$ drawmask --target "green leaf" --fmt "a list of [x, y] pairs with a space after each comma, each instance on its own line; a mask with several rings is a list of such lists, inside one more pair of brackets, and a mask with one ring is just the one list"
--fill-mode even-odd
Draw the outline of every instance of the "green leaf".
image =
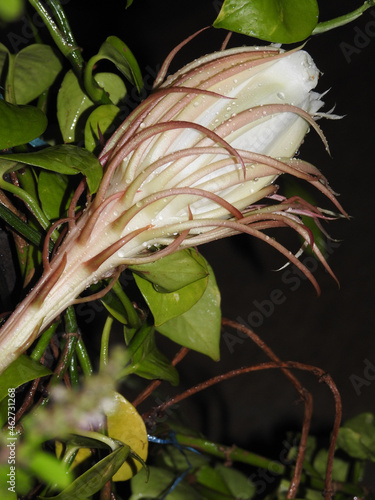
[[103, 171], [99, 161], [92, 153], [82, 148], [72, 145], [60, 145], [48, 147], [36, 152], [27, 153], [7, 154], [0, 155], [0, 160], [4, 159], [11, 161], [15, 161], [29, 165], [56, 172], [62, 174], [73, 175], [81, 173], [87, 177], [87, 181], [91, 194], [94, 194], [99, 186]]
[[220, 464], [216, 466], [216, 469], [220, 474], [224, 481], [234, 498], [244, 500], [249, 500], [255, 496], [257, 488], [246, 476], [239, 471], [230, 467], [230, 468]]
[[155, 343], [155, 334], [152, 328], [150, 332], [139, 348], [134, 352], [131, 362], [131, 372], [146, 379], [158, 379], [168, 381], [173, 385], [177, 385], [179, 381], [178, 372], [165, 355], [160, 352]]
[[126, 87], [124, 82], [117, 74], [109, 72], [99, 72], [94, 75], [94, 79], [107, 93], [112, 103], [116, 105], [126, 97], [127, 92]]
[[0, 19], [6, 22], [13, 22], [18, 20], [22, 13], [24, 8], [24, 0], [0, 0]]
[[271, 42], [282, 43], [292, 43], [304, 40], [310, 36], [318, 21], [319, 10], [317, 0], [225, 0], [217, 18], [212, 25], [217, 28], [223, 28], [232, 31], [241, 33], [264, 40]]
[[[172, 472], [152, 466], [149, 469], [149, 478], [147, 482], [146, 472], [143, 470], [131, 479], [132, 494], [129, 500], [150, 499], [160, 499], [164, 492], [165, 494], [173, 484], [176, 477]], [[167, 495], [168, 500], [200, 500], [201, 496], [189, 485], [186, 482], [182, 481]]]
[[[57, 100], [57, 116], [60, 128], [65, 143], [76, 142], [82, 140], [84, 136], [85, 124], [89, 108], [94, 109], [94, 103], [82, 89], [77, 78], [71, 69], [66, 74], [61, 85]], [[126, 96], [126, 88], [124, 83], [119, 76], [113, 73], [97, 73], [94, 77], [96, 81], [107, 93], [114, 104], [116, 104]], [[95, 127], [95, 134], [98, 129]]]
[[208, 278], [203, 278], [180, 289], [169, 293], [161, 293], [155, 290], [154, 286], [148, 281], [134, 274], [136, 283], [145, 299], [154, 317], [155, 326], [159, 326], [173, 318], [185, 313], [201, 298], [207, 286]]
[[85, 147], [90, 151], [94, 151], [98, 144], [100, 144], [99, 129], [101, 135], [105, 137], [108, 129], [112, 132], [114, 131], [111, 126], [113, 123], [120, 110], [117, 106], [110, 104], [102, 105], [97, 108], [91, 113], [86, 122], [85, 129]]
[[38, 97], [52, 85], [62, 68], [61, 62], [53, 50], [49, 45], [39, 44], [34, 44], [26, 47], [16, 54], [14, 64], [14, 89], [17, 104], [27, 104]]
[[62, 82], [57, 98], [57, 118], [62, 136], [65, 143], [77, 142], [83, 139], [84, 124], [85, 122], [84, 113], [94, 104], [84, 92], [81, 88], [78, 80], [72, 70], [69, 70], [66, 74]]
[[153, 284], [156, 291], [163, 292], [174, 292], [196, 281], [208, 276], [208, 271], [205, 258], [192, 249], [186, 249], [169, 255], [155, 262], [139, 265], [129, 266], [130, 270]]
[[72, 191], [68, 192], [69, 180], [67, 176], [53, 172], [42, 170], [39, 175], [38, 180], [38, 195], [44, 212], [49, 220], [61, 218], [67, 210], [73, 194]]
[[33, 452], [28, 454], [27, 461], [28, 466], [33, 473], [44, 483], [49, 484], [56, 484], [60, 489], [68, 487], [72, 480], [72, 476], [66, 470], [65, 465], [61, 462], [52, 454], [37, 450], [33, 450]]
[[[168, 321], [158, 326], [157, 330], [161, 333], [180, 345], [184, 346], [209, 356], [214, 360], [218, 360], [220, 356], [219, 348], [221, 324], [220, 295], [213, 272], [207, 263], [210, 274], [207, 287], [199, 301], [183, 314]], [[203, 280], [201, 280], [185, 288], [191, 287]]]
[[375, 416], [370, 413], [363, 413], [345, 422], [345, 423], [339, 430], [337, 441], [337, 446], [345, 451], [351, 457], [363, 460], [370, 460], [375, 462]]
[[55, 496], [51, 497], [42, 497], [48, 500], [71, 500], [72, 498], [83, 499], [89, 498], [101, 489], [111, 478], [117, 471], [128, 457], [130, 450], [129, 446], [123, 445], [118, 448], [81, 475], [76, 479], [66, 488], [62, 492]]
[[[333, 481], [343, 482], [347, 481], [350, 466], [349, 462], [343, 460], [339, 458], [335, 457], [333, 461], [333, 465], [332, 476]], [[313, 466], [315, 470], [319, 473], [322, 479], [324, 479], [326, 475], [326, 470], [328, 458], [328, 451], [324, 449], [320, 449], [314, 459]]]
[[[8, 463], [5, 465], [0, 465], [0, 477], [5, 479], [0, 483], [0, 496], [2, 500], [17, 500], [17, 493], [13, 492], [8, 489], [10, 485], [6, 483], [5, 478], [7, 478], [7, 473], [8, 475], [10, 471]], [[18, 479], [17, 477], [17, 481], [18, 483]]]
[[106, 59], [115, 64], [117, 68], [131, 83], [137, 87], [139, 93], [143, 86], [141, 71], [134, 56], [127, 45], [122, 40], [115, 36], [109, 36], [101, 46], [97, 56], [93, 56], [98, 59]]
[[196, 472], [196, 480], [198, 484], [206, 489], [207, 487], [212, 494], [212, 498], [217, 497], [221, 498], [221, 494], [226, 496], [224, 498], [231, 498], [231, 493], [229, 489], [224, 480], [220, 474], [219, 471], [208, 465], [204, 465]]
[[68, 445], [72, 447], [83, 448], [105, 449], [108, 450], [108, 444], [104, 443], [101, 441], [92, 437], [83, 436], [78, 434], [69, 434], [60, 439], [62, 441], [67, 442]]
[[38, 108], [31, 106], [17, 105], [11, 104], [0, 99], [0, 150], [7, 149], [20, 145], [25, 144], [40, 136], [45, 130], [47, 126], [47, 119], [44, 113]]
[[160, 455], [160, 459], [165, 466], [165, 467], [174, 471], [183, 472], [187, 469], [189, 465], [194, 469], [207, 465], [208, 460], [207, 456], [203, 454], [195, 452], [185, 448], [178, 447], [175, 445], [168, 445], [162, 447], [158, 454]]
[[0, 376], [0, 401], [8, 394], [8, 388], [15, 388], [37, 378], [46, 376], [52, 373], [50, 369], [31, 359], [25, 354], [21, 354]]
[[[125, 325], [128, 323], [127, 314], [125, 309], [119, 298], [117, 296], [111, 289], [110, 291], [106, 293], [104, 297], [101, 298], [101, 301], [107, 310], [116, 320]], [[99, 287], [92, 286], [90, 289], [96, 291]]]

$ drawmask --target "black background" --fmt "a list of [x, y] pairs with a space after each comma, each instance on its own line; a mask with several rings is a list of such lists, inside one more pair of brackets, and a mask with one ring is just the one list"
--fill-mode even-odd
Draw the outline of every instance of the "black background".
[[[373, 287], [374, 269], [373, 248], [375, 175], [373, 162], [375, 101], [373, 94], [375, 79], [375, 7], [348, 26], [309, 39], [306, 46], [322, 73], [318, 88], [320, 92], [330, 89], [324, 99], [328, 110], [335, 106], [335, 112], [344, 117], [338, 121], [321, 120], [320, 124], [329, 142], [332, 156], [328, 156], [318, 138], [310, 132], [301, 148], [301, 157], [315, 164], [328, 178], [333, 189], [341, 194], [340, 200], [352, 219], [329, 222], [328, 232], [339, 241], [333, 245], [329, 261], [340, 282], [340, 287], [319, 267], [315, 273], [323, 292], [319, 299], [309, 282], [298, 278], [292, 282], [284, 274], [288, 271], [272, 272], [284, 262], [274, 251], [261, 243], [242, 236], [206, 245], [200, 249], [213, 266], [222, 295], [223, 315], [232, 319], [248, 319], [257, 308], [254, 302], [265, 305], [274, 290], [281, 290], [284, 301], [264, 314], [256, 331], [282, 359], [298, 361], [320, 367], [332, 376], [341, 392], [345, 419], [364, 411], [375, 411], [374, 392], [375, 385], [375, 353]], [[90, 1], [72, 0], [64, 3], [78, 43], [82, 48], [85, 59], [94, 54], [107, 36], [116, 34], [129, 45], [137, 58], [145, 75], [153, 75], [168, 53], [175, 45], [195, 31], [213, 23], [221, 2], [194, 0], [187, 2], [168, 0], [158, 2], [137, 0], [126, 11], [125, 2], [113, 1], [99, 2], [95, 8]], [[232, 380], [193, 398], [189, 403], [189, 419], [212, 438], [262, 451], [269, 447], [281, 449], [284, 430], [299, 428], [303, 406], [294, 404], [296, 397], [294, 389], [276, 372], [260, 372]], [[266, 360], [257, 347], [247, 340], [229, 346], [223, 341], [221, 362], [215, 363], [193, 353], [180, 365], [182, 386], [186, 387], [232, 368], [257, 363]], [[330, 431], [333, 419], [333, 399], [328, 389], [310, 374], [299, 377], [314, 395], [315, 403], [313, 426], [315, 432]], [[182, 51], [172, 65], [172, 71], [194, 58], [219, 48], [225, 32], [211, 28]], [[321, 3], [321, 21], [342, 14], [359, 6], [361, 2], [335, 0]], [[257, 43], [236, 34], [229, 45]], [[298, 245], [292, 237], [289, 242], [294, 250]], [[165, 397], [173, 392], [166, 386]], [[366, 370], [366, 362], [374, 367]], [[167, 342], [166, 348], [173, 350]]]

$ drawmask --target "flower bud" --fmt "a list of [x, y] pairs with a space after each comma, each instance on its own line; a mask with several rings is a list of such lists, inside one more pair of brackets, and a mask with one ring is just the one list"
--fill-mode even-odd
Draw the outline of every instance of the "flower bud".
[[310, 56], [303, 50], [284, 52], [274, 47], [243, 47], [218, 52], [198, 59], [164, 80], [167, 64], [162, 69], [153, 92], [125, 121], [107, 143], [99, 157], [105, 172], [98, 192], [78, 220], [74, 222], [50, 263], [46, 262], [43, 276], [34, 289], [19, 306], [0, 331], [0, 371], [29, 346], [37, 336], [89, 286], [102, 278], [111, 276], [119, 266], [151, 262], [171, 252], [242, 232], [255, 236], [268, 242], [299, 267], [318, 288], [314, 278], [298, 259], [275, 240], [261, 232], [269, 227], [292, 227], [313, 247], [322, 263], [330, 270], [298, 216], [301, 212], [317, 218], [323, 216], [321, 212], [298, 199], [288, 200], [276, 193], [278, 188], [274, 183], [279, 175], [287, 173], [311, 183], [324, 193], [341, 209], [322, 174], [312, 165], [293, 158], [310, 126], [315, 128], [327, 147], [325, 139], [313, 118], [323, 105], [319, 94], [313, 91], [318, 81], [319, 72]]

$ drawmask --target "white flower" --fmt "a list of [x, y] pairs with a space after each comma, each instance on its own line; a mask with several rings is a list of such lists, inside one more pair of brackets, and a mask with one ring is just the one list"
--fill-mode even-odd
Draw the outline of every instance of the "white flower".
[[[298, 265], [317, 287], [314, 278], [290, 252], [261, 231], [267, 227], [290, 226], [300, 233], [313, 247], [321, 261], [329, 269], [296, 213], [309, 213], [315, 217], [321, 215], [317, 210], [297, 200], [289, 201], [276, 194], [275, 179], [284, 172], [313, 183], [340, 208], [325, 179], [314, 166], [293, 158], [309, 128], [314, 126], [326, 145], [324, 137], [314, 120], [314, 116], [323, 105], [319, 94], [313, 91], [318, 81], [319, 72], [311, 58], [305, 51], [297, 50], [286, 53], [273, 47], [255, 48], [243, 47], [210, 54], [189, 64], [162, 83], [167, 66], [163, 67], [154, 92], [130, 115], [106, 145], [100, 157], [105, 172], [99, 191], [64, 239], [52, 261], [46, 264], [44, 274], [34, 289], [19, 306], [0, 331], [0, 372], [32, 343], [36, 336], [76, 299], [88, 286], [102, 278], [111, 276], [119, 266], [152, 261], [174, 251], [241, 232], [245, 232], [267, 241]], [[281, 202], [267, 205], [256, 204], [265, 197]]]

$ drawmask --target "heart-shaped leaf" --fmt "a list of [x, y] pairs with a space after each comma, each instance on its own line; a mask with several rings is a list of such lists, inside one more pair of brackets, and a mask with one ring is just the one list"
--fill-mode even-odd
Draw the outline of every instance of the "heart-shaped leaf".
[[101, 136], [106, 137], [107, 130], [113, 133], [116, 127], [112, 126], [120, 110], [117, 106], [110, 104], [106, 105], [102, 105], [97, 108], [91, 113], [86, 122], [85, 129], [85, 148], [93, 152], [100, 142], [99, 131]]
[[145, 299], [154, 317], [155, 326], [158, 326], [175, 317], [185, 313], [188, 310], [201, 298], [207, 286], [208, 279], [204, 278], [199, 280], [173, 292], [167, 293], [161, 293], [155, 290], [153, 284], [137, 275], [134, 275], [136, 283]]
[[277, 43], [292, 43], [304, 40], [310, 36], [318, 21], [319, 10], [317, 0], [225, 0], [218, 16], [213, 25], [217, 28], [223, 28], [232, 31], [245, 34], [259, 39]]
[[62, 68], [61, 62], [53, 50], [49, 45], [39, 44], [35, 44], [27, 46], [16, 55], [14, 63], [14, 90], [17, 104], [26, 104], [35, 99], [45, 91], [52, 85]]
[[31, 106], [17, 105], [11, 104], [0, 99], [0, 150], [5, 150], [20, 145], [25, 144], [36, 138], [44, 132], [47, 126], [47, 119], [44, 113], [38, 108]]
[[[220, 358], [220, 352], [219, 348], [221, 324], [220, 295], [212, 269], [208, 266], [210, 273], [207, 287], [199, 301], [183, 314], [173, 318], [157, 327], [158, 331], [180, 345], [184, 346], [209, 356], [216, 361]], [[194, 283], [188, 287], [195, 285]]]
[[67, 176], [46, 170], [42, 170], [39, 175], [38, 180], [38, 195], [44, 212], [50, 220], [61, 218], [69, 207], [69, 203], [72, 197], [72, 193], [68, 191], [69, 180]]
[[160, 292], [172, 292], [180, 289], [196, 281], [208, 276], [208, 271], [205, 259], [193, 249], [185, 249], [167, 256], [155, 262], [139, 265], [130, 266], [129, 269], [135, 273], [153, 284], [155, 289]]
[[[61, 85], [57, 100], [57, 116], [60, 128], [65, 143], [78, 142], [84, 138], [85, 125], [89, 108], [94, 109], [94, 103], [82, 89], [75, 74], [70, 69], [66, 74]], [[116, 104], [126, 96], [126, 88], [124, 83], [119, 76], [113, 73], [98, 73], [94, 75], [96, 81], [106, 92], [109, 96], [112, 102]], [[95, 125], [94, 131], [96, 134], [97, 130]]]

